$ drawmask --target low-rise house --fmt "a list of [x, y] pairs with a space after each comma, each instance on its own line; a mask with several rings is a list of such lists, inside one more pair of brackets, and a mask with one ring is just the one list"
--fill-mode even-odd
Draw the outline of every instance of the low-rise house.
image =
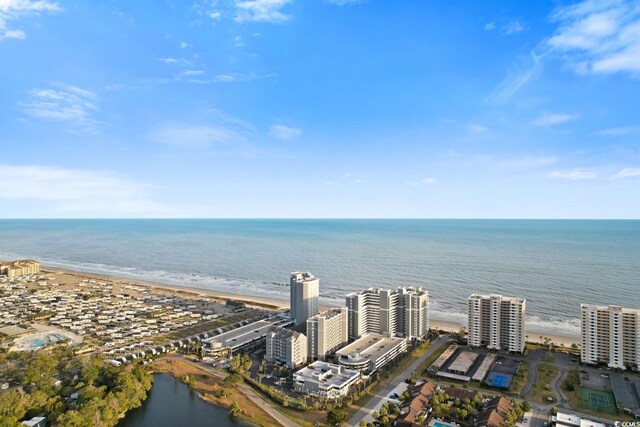
[[503, 397], [496, 397], [488, 402], [484, 411], [480, 414], [476, 423], [476, 427], [504, 427], [506, 424], [506, 419], [509, 413], [514, 410], [510, 401]]
[[396, 423], [396, 427], [414, 427], [422, 425], [418, 421], [421, 416], [426, 417], [428, 413], [430, 405], [430, 401], [437, 389], [437, 386], [431, 382], [426, 382], [418, 389], [413, 392], [411, 397], [405, 402], [401, 409], [401, 413], [398, 417]]

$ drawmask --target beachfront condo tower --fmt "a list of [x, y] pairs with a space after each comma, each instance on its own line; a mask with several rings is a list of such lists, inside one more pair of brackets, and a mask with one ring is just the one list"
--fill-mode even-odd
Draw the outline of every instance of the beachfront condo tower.
[[424, 339], [429, 331], [429, 293], [423, 288], [403, 287], [395, 290], [387, 289], [371, 288], [363, 291], [346, 294], [346, 303], [348, 310], [348, 333], [350, 339], [356, 339], [367, 333], [381, 334], [391, 336], [399, 336], [414, 339]]
[[612, 368], [623, 369], [633, 369], [640, 366], [640, 310], [624, 308], [620, 306], [610, 305], [601, 305], [581, 304], [581, 336], [582, 340], [581, 353], [581, 362], [587, 364], [596, 364], [603, 363]]
[[306, 328], [308, 341], [308, 355], [311, 360], [319, 359], [326, 360], [326, 358], [348, 342], [348, 311], [346, 307], [330, 309], [329, 310], [312, 317], [307, 320]]
[[308, 318], [312, 317], [319, 313], [319, 307], [318, 303], [319, 293], [319, 279], [315, 278], [311, 273], [305, 272], [293, 272], [290, 276], [290, 303], [291, 315], [295, 325], [306, 322]]
[[505, 297], [501, 295], [482, 295], [472, 294], [468, 300], [468, 345], [472, 347], [485, 347], [489, 349], [517, 353], [523, 353], [525, 346], [526, 298]]

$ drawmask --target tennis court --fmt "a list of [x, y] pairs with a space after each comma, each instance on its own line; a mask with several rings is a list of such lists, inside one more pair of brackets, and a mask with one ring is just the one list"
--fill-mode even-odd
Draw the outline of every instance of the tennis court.
[[586, 388], [582, 388], [581, 393], [582, 403], [585, 408], [614, 415], [617, 414], [617, 411], [614, 397], [612, 393]]
[[487, 382], [491, 387], [501, 388], [508, 389], [510, 385], [511, 381], [513, 377], [507, 374], [494, 372], [491, 372]]

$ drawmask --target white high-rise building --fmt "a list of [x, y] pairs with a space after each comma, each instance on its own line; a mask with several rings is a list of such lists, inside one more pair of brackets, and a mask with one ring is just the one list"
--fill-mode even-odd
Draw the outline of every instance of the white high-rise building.
[[581, 352], [581, 362], [588, 364], [606, 363], [611, 368], [623, 369], [636, 368], [640, 365], [640, 310], [624, 308], [620, 306], [610, 305], [599, 305], [581, 304], [582, 315], [581, 320], [582, 343]]
[[472, 294], [468, 300], [468, 344], [472, 347], [483, 347], [496, 350], [523, 353], [525, 346], [526, 298], [505, 297], [498, 295], [482, 295]]
[[405, 290], [402, 295], [403, 300], [403, 318], [404, 324], [403, 333], [404, 337], [421, 339], [427, 336], [429, 329], [429, 295], [427, 291], [413, 290]]
[[348, 342], [348, 309], [345, 307], [328, 310], [308, 319], [306, 326], [308, 345], [308, 357], [311, 359], [324, 359]]
[[266, 350], [265, 357], [268, 362], [280, 363], [290, 369], [307, 362], [307, 339], [304, 334], [280, 327], [274, 326], [267, 331], [266, 336]]
[[423, 288], [405, 287], [394, 290], [388, 289], [371, 288], [360, 292], [349, 293], [346, 297], [346, 304], [348, 309], [349, 325], [348, 332], [349, 338], [354, 339], [368, 333], [381, 334], [419, 339], [426, 337], [429, 327], [429, 293]]
[[293, 272], [290, 276], [290, 303], [291, 315], [296, 325], [307, 321], [307, 319], [318, 314], [319, 310], [318, 302], [319, 294], [319, 279], [315, 278], [311, 273], [305, 272]]

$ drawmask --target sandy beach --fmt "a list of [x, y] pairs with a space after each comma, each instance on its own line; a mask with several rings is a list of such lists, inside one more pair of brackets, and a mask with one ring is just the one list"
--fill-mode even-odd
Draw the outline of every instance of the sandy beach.
[[[184, 286], [170, 285], [100, 274], [82, 272], [44, 266], [41, 271], [56, 275], [69, 276], [81, 279], [104, 281], [122, 284], [130, 284], [152, 288], [157, 291], [169, 293], [179, 293], [215, 299], [224, 302], [231, 300], [242, 302], [249, 306], [263, 309], [284, 310], [289, 310], [289, 301], [285, 300], [251, 295], [244, 295], [231, 292], [224, 292]], [[530, 341], [537, 344], [543, 343], [540, 339], [548, 338], [556, 345], [569, 347], [573, 344], [579, 344], [579, 339], [575, 337], [569, 337], [529, 331], [537, 339]], [[465, 325], [455, 322], [437, 319], [430, 319], [431, 328], [447, 332], [458, 332], [465, 329]], [[333, 307], [324, 305], [320, 310], [325, 310]]]

